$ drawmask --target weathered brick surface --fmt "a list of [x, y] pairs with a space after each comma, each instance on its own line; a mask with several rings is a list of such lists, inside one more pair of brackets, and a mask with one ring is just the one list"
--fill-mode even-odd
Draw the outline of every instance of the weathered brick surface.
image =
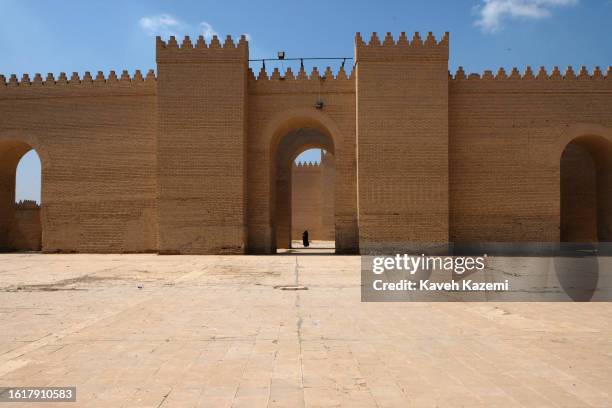
[[[51, 252], [136, 252], [157, 250], [155, 183], [155, 136], [157, 127], [156, 82], [152, 72], [144, 80], [139, 72], [132, 78], [125, 73], [119, 78], [113, 72], [106, 78], [99, 73], [94, 79], [87, 73], [82, 79], [75, 74], [69, 79], [63, 74], [56, 79], [50, 76], [43, 81], [38, 75], [31, 81], [26, 77], [18, 83], [15, 77], [5, 86], [0, 80], [0, 148], [2, 176], [12, 180], [8, 189], [3, 189], [0, 199], [3, 214], [7, 214], [6, 207], [14, 207], [14, 174], [19, 158], [31, 148], [35, 148], [41, 160], [42, 172], [42, 204], [43, 250]], [[20, 141], [20, 145], [16, 147], [14, 140]]]
[[[334, 225], [333, 188], [334, 177], [333, 158], [326, 157], [319, 163], [311, 163], [301, 162], [293, 165], [292, 172], [292, 222], [292, 240], [301, 240], [303, 231], [308, 230], [310, 240], [334, 240], [335, 236]], [[328, 154], [324, 156], [332, 156]]]
[[424, 43], [417, 35], [410, 43], [403, 33], [396, 43], [389, 33], [381, 43], [375, 33], [366, 45], [358, 34], [355, 53], [357, 60], [357, 150], [359, 213], [359, 242], [362, 252], [404, 245], [416, 242], [433, 243], [448, 242], [448, 35], [437, 42], [430, 33]]
[[[562, 75], [557, 69], [550, 74], [542, 70], [537, 75], [528, 70], [522, 75], [516, 70], [508, 74], [500, 70], [497, 75], [487, 72], [482, 76], [474, 74], [466, 77], [461, 69], [450, 81], [449, 95], [450, 169], [450, 238], [456, 242], [557, 242], [560, 237], [560, 164], [563, 150], [575, 137], [593, 135], [612, 143], [612, 82], [597, 70], [591, 75], [584, 73], [576, 75], [572, 70]], [[612, 163], [612, 155], [600, 158], [602, 163]]]
[[173, 38], [167, 43], [157, 39], [159, 129], [157, 140], [158, 218], [160, 232], [159, 249], [165, 253], [244, 253], [246, 249], [246, 96], [248, 47], [244, 38], [236, 45], [229, 37], [222, 46], [216, 37], [207, 46], [201, 38], [194, 46], [188, 39], [179, 47]]
[[[357, 35], [353, 71], [271, 72], [260, 71], [256, 77], [248, 68], [247, 40], [182, 41], [157, 42], [158, 78], [151, 72], [144, 79], [141, 74], [80, 75], [0, 77], [0, 249], [10, 248], [15, 212], [15, 170], [20, 158], [33, 147], [42, 163], [42, 245], [43, 251], [199, 253], [272, 253], [291, 236], [291, 161], [306, 148], [321, 147], [335, 154], [334, 198], [323, 205], [332, 208], [337, 252], [377, 249], [408, 243], [560, 241], [562, 225], [569, 240], [612, 240], [612, 71], [526, 71], [448, 74], [449, 36], [436, 41], [433, 36], [394, 39], [389, 33], [382, 41], [374, 34], [367, 44]], [[595, 171], [586, 169], [587, 157], [579, 158], [571, 145], [564, 160], [562, 154], [569, 144], [580, 146], [591, 157]]]
[[[307, 75], [303, 70], [295, 74], [288, 70], [283, 79], [276, 70], [269, 78], [265, 71], [260, 73], [256, 79], [252, 74], [249, 80], [248, 147], [248, 235], [250, 251], [267, 253], [273, 251], [276, 240], [275, 228], [276, 208], [272, 204], [277, 194], [275, 185], [276, 173], [275, 163], [279, 156], [279, 146], [285, 137], [299, 139], [299, 130], [315, 131], [327, 137], [327, 141], [319, 139], [315, 136], [302, 138], [295, 146], [300, 151], [310, 147], [324, 148], [335, 153], [335, 225], [336, 251], [341, 252], [356, 252], [358, 248], [356, 182], [355, 95], [354, 73], [348, 74], [341, 69], [335, 77], [328, 69], [322, 74], [315, 70]], [[325, 102], [322, 110], [315, 109], [313, 105], [318, 100]], [[333, 145], [331, 149], [322, 144], [330, 140]]]
[[34, 201], [26, 200], [18, 202], [15, 206], [15, 210], [14, 217], [10, 234], [11, 240], [11, 249], [15, 250], [36, 251], [41, 251], [41, 241], [42, 233], [40, 215], [40, 206]]

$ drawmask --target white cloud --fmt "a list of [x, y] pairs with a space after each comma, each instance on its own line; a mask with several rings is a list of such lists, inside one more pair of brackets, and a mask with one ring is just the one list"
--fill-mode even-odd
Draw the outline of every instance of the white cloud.
[[169, 14], [159, 14], [161, 15], [142, 17], [139, 21], [139, 25], [148, 35], [153, 36], [159, 35], [165, 37], [172, 35], [177, 36], [177, 31], [185, 28], [186, 24]]
[[474, 23], [486, 32], [496, 32], [502, 29], [502, 21], [507, 18], [541, 19], [551, 16], [551, 8], [560, 7], [575, 6], [579, 0], [482, 0], [483, 4], [477, 6], [476, 10], [480, 18]]
[[210, 24], [206, 22], [202, 22], [198, 24], [199, 31], [199, 35], [201, 35], [208, 41], [210, 41], [214, 35], [218, 35], [218, 34], [214, 29], [211, 24]]
[[[204, 21], [194, 25], [181, 20], [169, 14], [162, 14], [154, 16], [148, 16], [140, 18], [139, 25], [142, 30], [150, 36], [159, 36], [166, 38], [173, 35], [177, 38], [181, 38], [185, 35], [194, 34], [197, 36], [202, 35], [209, 42], [215, 34], [219, 37], [218, 33], [210, 23]], [[245, 34], [248, 41], [251, 40], [250, 34]]]

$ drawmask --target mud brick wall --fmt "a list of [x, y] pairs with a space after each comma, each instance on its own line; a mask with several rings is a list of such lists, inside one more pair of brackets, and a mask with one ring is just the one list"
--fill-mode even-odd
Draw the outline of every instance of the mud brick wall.
[[309, 239], [334, 241], [333, 178], [328, 174], [334, 170], [329, 163], [326, 167], [323, 161], [319, 163], [305, 163], [301, 162], [293, 165], [291, 185], [292, 189], [292, 240], [301, 240], [303, 231], [308, 229]]
[[246, 122], [248, 47], [244, 37], [236, 44], [228, 37], [222, 45], [216, 36], [208, 45], [201, 36], [194, 45], [187, 36], [180, 46], [172, 36], [167, 43], [157, 38], [159, 129], [157, 144], [158, 216], [160, 236], [159, 249], [161, 253], [238, 254], [246, 252]]
[[96, 252], [105, 253], [155, 251], [157, 247], [156, 221], [155, 142], [157, 117], [156, 94], [156, 80], [152, 70], [145, 79], [138, 71], [132, 75], [125, 71], [118, 77], [113, 71], [109, 75], [85, 73], [82, 77], [75, 72], [69, 77], [62, 73], [56, 78], [52, 75], [23, 76], [19, 81], [13, 74], [6, 84], [4, 76], [0, 79], [0, 151], [2, 169], [0, 199], [1, 212], [12, 219], [13, 211], [3, 211], [14, 206], [14, 185], [15, 169], [19, 160], [29, 149], [34, 148], [41, 159], [43, 209], [41, 215], [43, 233], [42, 250], [49, 252]]
[[40, 214], [40, 206], [34, 201], [26, 200], [20, 202], [15, 205], [15, 211], [11, 233], [12, 249], [26, 251], [41, 251], [41, 242], [42, 232]]
[[[251, 72], [248, 80], [249, 98], [248, 129], [248, 231], [250, 252], [273, 253], [275, 240], [273, 229], [275, 215], [272, 203], [273, 179], [273, 168], [281, 140], [288, 135], [295, 134], [303, 129], [312, 129], [327, 136], [333, 145], [336, 174], [334, 181], [335, 235], [336, 251], [342, 253], [357, 253], [358, 247], [356, 177], [355, 98], [355, 84], [354, 71], [349, 71], [348, 63], [346, 69], [342, 68], [335, 74], [329, 68], [321, 72], [316, 68], [308, 73], [301, 69], [295, 73], [289, 68], [282, 75], [276, 68], [270, 75], [262, 68], [256, 75]], [[324, 101], [323, 109], [316, 109], [314, 105], [317, 100]], [[320, 144], [301, 146], [305, 148], [324, 147]]]
[[[569, 67], [563, 74], [557, 67], [550, 73], [542, 68], [534, 72], [530, 67], [521, 72], [516, 68], [508, 73], [503, 70], [468, 75], [461, 69], [452, 77], [449, 88], [450, 176], [450, 238], [456, 242], [558, 242], [560, 238], [561, 210], [560, 173], [562, 152], [574, 137], [591, 135], [612, 141], [608, 129], [612, 127], [612, 82], [598, 68], [589, 73], [584, 66], [578, 73]], [[611, 162], [611, 158], [602, 158], [601, 162]]]
[[430, 32], [424, 42], [417, 33], [410, 42], [403, 32], [396, 41], [389, 32], [381, 42], [375, 32], [367, 44], [357, 35], [355, 42], [355, 53], [357, 61], [357, 145], [359, 228], [359, 242], [362, 252], [400, 247], [407, 248], [412, 243], [445, 243], [448, 238], [448, 33], [438, 42]]
[[[451, 242], [557, 242], [561, 239], [612, 241], [612, 69], [544, 70], [486, 71], [482, 74], [448, 73], [449, 35], [436, 40], [432, 34], [393, 37], [388, 33], [382, 40], [374, 33], [367, 42], [356, 35], [354, 65], [332, 70], [267, 71], [263, 68], [256, 75], [249, 69], [247, 38], [203, 41], [156, 39], [158, 78], [151, 69], [145, 78], [140, 72], [44, 75], [0, 76], [0, 250], [12, 248], [15, 223], [34, 219], [15, 208], [15, 170], [22, 155], [35, 148], [42, 164], [42, 206], [40, 213], [43, 251], [112, 253], [154, 251], [171, 254], [275, 253], [279, 239], [290, 241], [290, 183], [277, 192], [298, 153], [308, 148], [323, 148], [334, 155], [333, 196], [322, 204], [327, 224], [333, 225], [337, 253], [350, 253]], [[575, 146], [585, 150], [579, 158]]]

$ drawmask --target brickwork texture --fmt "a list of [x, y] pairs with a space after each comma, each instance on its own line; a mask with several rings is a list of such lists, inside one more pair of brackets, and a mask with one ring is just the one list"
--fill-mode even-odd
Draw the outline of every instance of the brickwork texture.
[[334, 215], [333, 198], [334, 176], [333, 159], [331, 154], [326, 154], [320, 163], [300, 162], [293, 165], [292, 172], [292, 213], [291, 232], [292, 240], [301, 240], [304, 231], [308, 229], [309, 239], [316, 240], [333, 241], [335, 233], [334, 228]]
[[[450, 36], [372, 34], [369, 38], [355, 37], [355, 60], [339, 70], [251, 71], [247, 39], [156, 39], [157, 72], [40, 75], [0, 76], [0, 250], [41, 248], [46, 252], [213, 254], [271, 253], [290, 243], [297, 198], [290, 196], [301, 176], [292, 177], [292, 162], [306, 148], [323, 148], [334, 155], [334, 175], [321, 181], [321, 189], [330, 189], [320, 204], [322, 222], [333, 236], [338, 254], [433, 244], [493, 242], [612, 242], [612, 69], [516, 69], [482, 73], [448, 72]], [[15, 171], [21, 157], [34, 148], [42, 164], [42, 201], [40, 209], [24, 209], [15, 205]]]

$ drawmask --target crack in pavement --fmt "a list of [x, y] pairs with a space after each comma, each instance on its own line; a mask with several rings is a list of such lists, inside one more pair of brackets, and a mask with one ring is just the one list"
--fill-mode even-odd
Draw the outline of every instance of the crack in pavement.
[[[297, 320], [296, 323], [296, 329], [298, 344], [299, 360], [300, 368], [299, 366], [300, 380], [301, 395], [302, 397], [301, 406], [305, 406], [304, 383], [303, 363], [302, 346], [302, 329], [303, 319], [301, 315], [300, 300], [300, 292], [296, 290], [296, 296], [294, 305], [296, 309]], [[294, 268], [295, 274], [295, 285], [299, 287], [299, 263], [298, 258], [296, 255]]]

